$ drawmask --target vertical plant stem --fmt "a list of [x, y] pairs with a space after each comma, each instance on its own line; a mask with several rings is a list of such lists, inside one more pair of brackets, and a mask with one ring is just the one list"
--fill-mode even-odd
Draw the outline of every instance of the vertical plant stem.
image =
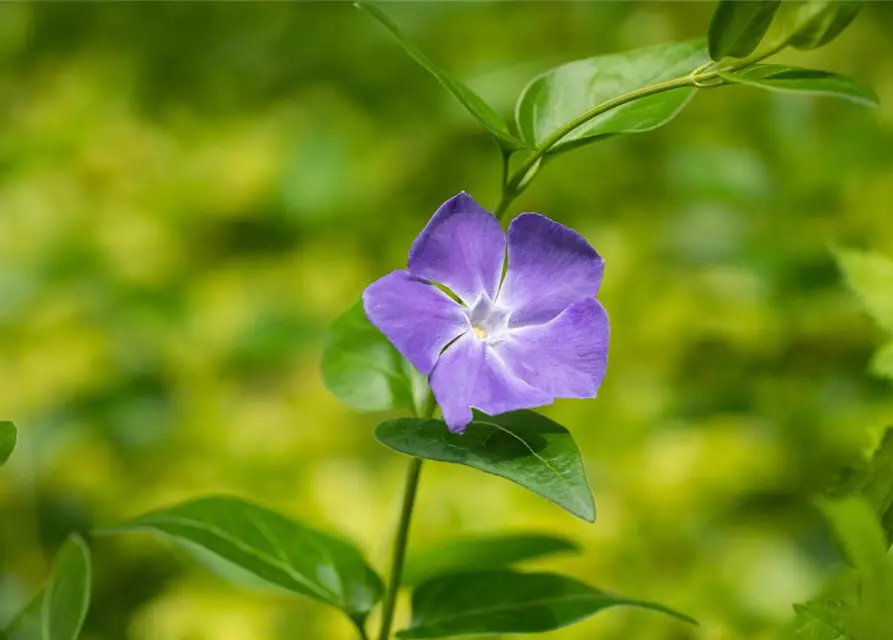
[[360, 640], [369, 640], [369, 636], [367, 634], [362, 622], [360, 621], [354, 620], [355, 625], [358, 631]]
[[392, 626], [396, 603], [400, 587], [411, 519], [416, 497], [422, 465], [422, 458], [413, 458], [408, 469], [405, 484], [402, 509], [400, 519], [392, 553], [391, 568], [388, 587], [383, 606], [382, 618], [379, 636], [379, 640], [388, 640]]

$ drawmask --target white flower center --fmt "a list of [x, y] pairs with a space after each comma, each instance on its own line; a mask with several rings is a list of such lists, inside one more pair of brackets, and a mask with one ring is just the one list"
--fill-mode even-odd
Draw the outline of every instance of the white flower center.
[[469, 324], [474, 334], [478, 339], [491, 343], [503, 340], [508, 329], [508, 321], [512, 311], [499, 306], [489, 299], [486, 295], [482, 295], [467, 314]]

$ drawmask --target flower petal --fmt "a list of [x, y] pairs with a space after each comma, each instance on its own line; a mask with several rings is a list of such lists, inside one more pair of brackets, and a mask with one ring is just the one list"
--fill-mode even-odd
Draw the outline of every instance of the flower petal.
[[498, 297], [499, 304], [514, 309], [510, 323], [512, 327], [541, 324], [554, 318], [572, 303], [596, 296], [602, 279], [604, 261], [580, 234], [539, 214], [525, 213], [512, 220], [508, 234], [508, 266], [505, 279]]
[[498, 220], [490, 213], [477, 204], [471, 196], [463, 192], [450, 199], [440, 207], [414, 242], [409, 252], [408, 267], [412, 275], [445, 285], [470, 307], [484, 291], [492, 300], [497, 293], [504, 263], [506, 241], [505, 234]]
[[590, 398], [595, 396], [606, 371], [609, 339], [609, 323], [607, 315], [601, 304], [594, 299], [589, 298], [573, 304], [547, 324], [522, 327], [510, 330], [507, 339], [495, 345], [494, 350], [506, 365], [528, 384], [556, 398]]
[[443, 352], [430, 377], [430, 385], [450, 431], [462, 433], [473, 417], [471, 406], [491, 415], [496, 415], [518, 409], [527, 409], [551, 403], [554, 398], [519, 379], [499, 357], [493, 348], [469, 332], [461, 337]]
[[391, 273], [370, 284], [362, 294], [363, 304], [367, 317], [388, 339], [406, 359], [425, 375], [430, 374], [443, 348], [469, 328], [465, 312], [461, 306], [433, 285], [412, 276], [405, 269]]

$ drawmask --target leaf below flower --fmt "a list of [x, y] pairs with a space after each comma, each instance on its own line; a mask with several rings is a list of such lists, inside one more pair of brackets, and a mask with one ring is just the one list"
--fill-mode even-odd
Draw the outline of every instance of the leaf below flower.
[[425, 459], [456, 463], [475, 468], [510, 480], [555, 503], [576, 516], [591, 522], [595, 520], [595, 507], [580, 453], [570, 433], [562, 426], [534, 412], [524, 410], [491, 417], [478, 413], [463, 435], [450, 433], [443, 421], [406, 418], [391, 420], [378, 425], [375, 432], [376, 438], [383, 444], [399, 452]]

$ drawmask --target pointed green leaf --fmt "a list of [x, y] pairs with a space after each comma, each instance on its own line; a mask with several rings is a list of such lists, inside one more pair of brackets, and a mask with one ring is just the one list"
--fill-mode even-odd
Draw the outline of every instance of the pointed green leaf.
[[845, 497], [824, 499], [820, 501], [819, 506], [841, 546], [847, 559], [858, 572], [870, 583], [878, 584], [881, 580], [884, 567], [884, 559], [887, 549], [886, 539], [878, 519], [867, 500], [860, 496], [847, 496]]
[[710, 25], [708, 42], [710, 57], [717, 62], [727, 56], [742, 58], [752, 53], [759, 44], [769, 27], [780, 4], [780, 0], [763, 0], [743, 2], [739, 0], [720, 0], [713, 15]]
[[397, 633], [398, 638], [409, 639], [435, 638], [490, 634], [533, 633], [549, 631], [570, 625], [610, 607], [624, 605], [654, 610], [671, 615], [688, 623], [697, 624], [691, 618], [660, 605], [606, 593], [573, 579], [559, 575], [543, 573], [521, 573], [506, 570], [461, 573], [438, 577], [420, 585], [413, 593], [411, 626]]
[[29, 603], [26, 608], [19, 612], [10, 624], [6, 632], [6, 640], [42, 640], [41, 619], [41, 613], [43, 602], [43, 590], [40, 594]]
[[213, 570], [220, 570], [220, 565], [212, 560], [216, 557], [263, 582], [331, 604], [345, 611], [353, 620], [361, 622], [381, 597], [382, 585], [379, 578], [351, 544], [301, 524], [276, 512], [234, 497], [207, 497], [152, 512], [106, 531], [112, 533], [144, 531], [169, 538], [189, 551]]
[[595, 517], [595, 508], [579, 451], [570, 433], [562, 426], [532, 411], [517, 411], [493, 417], [477, 414], [464, 435], [450, 433], [443, 421], [405, 418], [392, 420], [379, 425], [375, 432], [376, 438], [383, 444], [397, 451], [421, 458], [462, 464], [508, 479], [550, 500], [577, 516], [591, 522]]
[[796, 638], [800, 640], [849, 640], [850, 636], [845, 633], [845, 619], [852, 614], [851, 608], [843, 601], [821, 600], [793, 605], [797, 615], [796, 626]]
[[90, 552], [85, 543], [79, 536], [75, 535], [66, 542], [56, 558], [49, 581], [45, 589], [41, 615], [43, 640], [75, 640], [79, 635], [88, 611], [90, 601], [91, 577]]
[[524, 148], [524, 143], [512, 135], [506, 121], [485, 101], [469, 88], [433, 62], [417, 45], [406, 38], [395, 24], [375, 5], [365, 2], [358, 2], [354, 5], [369, 14], [386, 28], [410, 56], [427, 71], [475, 117], [490, 133], [504, 150], [512, 150]]
[[875, 375], [888, 378], [893, 381], [893, 340], [882, 346], [874, 355], [871, 364], [871, 370]]
[[44, 589], [12, 623], [6, 632], [8, 640], [77, 640], [89, 609], [91, 585], [91, 570], [89, 549], [80, 536], [73, 535], [66, 542], [55, 559], [50, 577]]
[[786, 24], [786, 31], [790, 34], [788, 41], [795, 48], [807, 50], [822, 46], [830, 42], [840, 34], [853, 20], [861, 9], [862, 2], [851, 0], [810, 0], [805, 2], [789, 3], [790, 10]]
[[886, 331], [893, 333], [893, 261], [879, 253], [850, 249], [841, 249], [836, 252], [836, 257], [850, 287], [861, 300], [868, 314]]
[[770, 64], [758, 64], [733, 73], [721, 72], [719, 75], [728, 81], [778, 91], [805, 93], [838, 97], [868, 106], [878, 106], [879, 99], [875, 91], [870, 87], [846, 76], [826, 71]]
[[0, 467], [6, 462], [14, 449], [17, 441], [17, 432], [13, 423], [8, 421], [0, 421]]
[[580, 546], [563, 538], [542, 534], [535, 534], [513, 533], [455, 540], [409, 553], [407, 557], [403, 577], [403, 585], [414, 585], [440, 574], [471, 570], [494, 569], [510, 566], [520, 562], [558, 553], [578, 552]]
[[[530, 146], [539, 146], [559, 128], [585, 112], [611, 99], [655, 83], [684, 77], [709, 60], [704, 41], [663, 45], [575, 61], [550, 70], [533, 79], [524, 90], [516, 106], [516, 119], [522, 137]], [[553, 148], [554, 152], [610, 135], [648, 131], [667, 123], [679, 113], [694, 93], [695, 88], [683, 87], [636, 100], [603, 113], [570, 132]]]
[[402, 357], [381, 332], [370, 323], [363, 310], [362, 301], [358, 301], [332, 323], [324, 339], [321, 370], [325, 385], [332, 393], [349, 406], [358, 411], [377, 411], [419, 407], [428, 393], [427, 380], [406, 359]]
[[888, 548], [893, 539], [893, 428], [888, 428], [869, 460], [863, 461], [858, 467], [845, 470], [834, 492], [836, 496], [861, 495], [866, 499], [877, 517], [881, 519]]

